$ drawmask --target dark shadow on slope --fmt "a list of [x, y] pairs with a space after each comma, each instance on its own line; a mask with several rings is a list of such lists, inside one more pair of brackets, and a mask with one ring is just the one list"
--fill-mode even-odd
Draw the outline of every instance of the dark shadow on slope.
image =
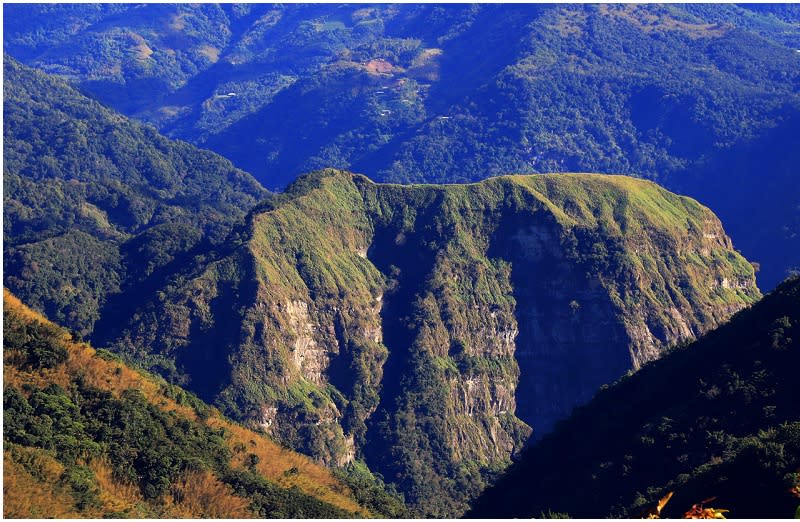
[[588, 402], [600, 386], [615, 381], [631, 367], [631, 358], [626, 348], [628, 339], [605, 289], [599, 283], [595, 275], [569, 258], [561, 241], [562, 229], [549, 214], [540, 211], [533, 214], [510, 212], [506, 212], [494, 236], [488, 255], [505, 259], [511, 263], [511, 280], [516, 306], [515, 314], [519, 328], [515, 354], [520, 370], [519, 383], [516, 390], [516, 416], [534, 428], [533, 437], [539, 438], [553, 429], [557, 421], [567, 417], [574, 407]]
[[504, 4], [506, 5], [483, 5], [468, 30], [444, 44], [440, 70], [441, 79], [432, 85], [429, 97], [426, 101], [426, 108], [432, 114], [439, 114], [448, 111], [452, 105], [464, 102], [466, 98], [475, 95], [477, 89], [494, 81], [496, 76], [505, 68], [516, 62], [527, 43], [526, 38], [529, 34], [528, 25], [534, 21], [546, 10], [548, 6]]
[[[432, 82], [429, 94], [425, 99], [426, 119], [416, 124], [394, 129], [390, 140], [374, 150], [353, 159], [352, 170], [360, 172], [366, 172], [377, 181], [383, 181], [387, 171], [391, 171], [393, 162], [398, 159], [405, 146], [421, 134], [437, 134], [438, 130], [430, 128], [439, 122], [439, 117], [464, 113], [471, 100], [483, 99], [485, 94], [481, 89], [492, 83], [503, 69], [515, 63], [524, 47], [527, 28], [544, 10], [540, 6], [483, 5], [478, 11], [467, 30], [443, 44], [438, 80]], [[426, 34], [425, 27], [414, 28], [419, 34]], [[464, 17], [463, 12], [453, 18]], [[430, 45], [437, 46], [434, 40]], [[446, 6], [449, 10], [455, 6]]]
[[[411, 347], [417, 335], [412, 325], [416, 300], [424, 291], [427, 279], [433, 268], [437, 251], [425, 245], [424, 232], [400, 232], [401, 226], [388, 226], [376, 229], [373, 242], [368, 251], [368, 257], [380, 271], [390, 277], [390, 285], [383, 298], [383, 305], [380, 311], [384, 343], [390, 353], [384, 365], [379, 404], [376, 411], [367, 422], [367, 443], [364, 451], [368, 464], [374, 469], [381, 471], [379, 463], [383, 462], [389, 441], [383, 440], [380, 426], [381, 422], [389, 419], [396, 410], [398, 399], [403, 392], [402, 383], [412, 367]], [[425, 223], [427, 218], [420, 214], [416, 222]], [[432, 208], [438, 208], [438, 204], [432, 204]], [[417, 227], [424, 228], [424, 224]]]
[[[394, 287], [386, 292], [381, 312], [384, 342], [389, 349], [389, 355], [384, 367], [384, 376], [379, 409], [392, 410], [401, 391], [400, 382], [409, 367], [408, 349], [416, 337], [416, 332], [409, 327], [414, 310], [414, 301], [424, 289], [426, 278], [433, 266], [434, 252], [419, 248], [417, 238], [412, 235], [406, 238], [406, 243], [401, 245], [395, 243], [396, 232], [388, 230], [376, 232], [376, 239], [370, 250], [370, 258], [383, 273], [389, 274], [393, 281]], [[400, 269], [395, 271], [393, 267]]]
[[90, 340], [95, 346], [106, 346], [127, 326], [135, 313], [154, 298], [157, 292], [165, 289], [176, 276], [186, 276], [197, 271], [199, 267], [197, 256], [207, 256], [207, 260], [220, 257], [219, 249], [230, 250], [224, 245], [214, 245], [206, 239], [201, 240], [185, 251], [170, 252], [172, 259], [147, 274], [142, 273], [141, 266], [148, 261], [142, 258], [140, 250], [135, 251], [140, 238], [154, 231], [150, 229], [122, 245], [121, 252], [126, 265], [126, 279], [120, 293], [109, 295], [99, 315], [99, 319], [94, 325]]
[[669, 137], [668, 151], [674, 156], [695, 160], [714, 147], [715, 135], [709, 123], [696, 117], [696, 99], [690, 95], [668, 96], [663, 87], [656, 85], [648, 85], [630, 96], [629, 102], [632, 122], [640, 132], [646, 135], [656, 132]]
[[[129, 329], [133, 331], [139, 326], [137, 316], [146, 317], [150, 311], [159, 310], [160, 304], [155, 297], [160, 291], [170, 295], [178, 287], [176, 281], [189, 280], [199, 276], [208, 263], [234, 253], [239, 243], [236, 231], [224, 244], [213, 244], [206, 239], [202, 239], [186, 250], [171, 253], [172, 259], [149, 273], [140, 271], [147, 260], [139, 246], [143, 237], [152, 233], [157, 229], [151, 229], [123, 245], [122, 250], [126, 264], [127, 280], [121, 293], [109, 296], [101, 311], [90, 338], [93, 345], [103, 347], [112, 345]], [[243, 297], [253, 302], [256, 288], [246, 277], [236, 287], [225, 281], [219, 282], [219, 295], [208, 304], [215, 324], [207, 330], [201, 329], [197, 318], [193, 320], [188, 339], [188, 345], [179, 352], [162, 354], [174, 360], [177, 370], [156, 366], [147, 369], [159, 373], [168, 380], [186, 386], [207, 402], [213, 402], [216, 395], [230, 380], [231, 368], [228, 357], [236, 347], [242, 324], [238, 311]], [[153, 340], [146, 355], [157, 355], [164, 347], [163, 340], [172, 338], [172, 333], [162, 331], [167, 325], [155, 325], [161, 337]], [[143, 240], [146, 247], [155, 240], [151, 236]], [[169, 238], [161, 237], [159, 241], [162, 249]], [[143, 364], [134, 356], [133, 364]]]
[[715, 494], [713, 506], [730, 509], [733, 516], [744, 518], [789, 518], [797, 507], [797, 498], [791, 495], [787, 472], [795, 471], [800, 455], [796, 426], [792, 438], [776, 438], [776, 426], [798, 420], [800, 383], [796, 376], [800, 352], [788, 325], [800, 326], [800, 280], [789, 280], [754, 306], [737, 313], [730, 321], [684, 349], [674, 351], [600, 393], [588, 406], [578, 409], [550, 435], [526, 451], [521, 460], [477, 501], [467, 517], [496, 518], [529, 518], [550, 510], [567, 513], [574, 518], [636, 518], [641, 510], [670, 490], [676, 492], [662, 515], [666, 518], [677, 518], [694, 503]]
[[239, 288], [227, 282], [220, 282], [218, 288], [218, 296], [210, 301], [210, 314], [214, 321], [210, 328], [201, 328], [199, 321], [193, 321], [190, 332], [190, 344], [177, 352], [176, 367], [189, 378], [188, 388], [206, 402], [212, 403], [218, 394], [231, 380], [231, 363], [229, 357], [239, 335], [242, 319], [238, 311], [240, 304]]
[[[326, 74], [298, 82], [277, 93], [269, 104], [255, 113], [236, 121], [223, 133], [209, 137], [204, 146], [229, 159], [238, 167], [251, 173], [266, 187], [281, 188], [293, 181], [303, 168], [303, 164], [311, 154], [315, 154], [342, 132], [363, 109], [364, 98], [358, 94], [365, 89], [366, 75], [344, 72]], [[344, 168], [348, 165], [335, 163], [327, 166], [337, 168]]]
[[752, 143], [717, 151], [707, 163], [666, 182], [668, 189], [694, 197], [717, 214], [734, 244], [749, 261], [759, 262], [761, 269], [757, 276], [758, 284], [762, 291], [770, 290], [787, 276], [789, 269], [800, 269], [800, 181], [797, 176], [800, 163], [800, 109], [786, 108], [781, 111], [782, 123]]

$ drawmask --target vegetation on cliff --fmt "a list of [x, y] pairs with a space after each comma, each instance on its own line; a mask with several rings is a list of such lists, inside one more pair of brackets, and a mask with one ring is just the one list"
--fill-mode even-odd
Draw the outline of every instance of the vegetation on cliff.
[[470, 515], [477, 517], [530, 517], [549, 512], [569, 513], [572, 517], [634, 517], [673, 490], [674, 494], [663, 512], [664, 517], [679, 517], [688, 507], [714, 496], [713, 505], [730, 510], [729, 516], [739, 518], [791, 518], [797, 509], [800, 480], [800, 381], [796, 378], [800, 357], [800, 278], [789, 279], [751, 308], [739, 312], [731, 321], [691, 344], [679, 348], [598, 393], [591, 403], [578, 409], [543, 440], [528, 450], [501, 480], [480, 498]]
[[[468, 185], [376, 185], [364, 177], [330, 169], [302, 177], [281, 194], [270, 194], [226, 159], [165, 137], [101, 106], [65, 83], [6, 58], [4, 90], [4, 283], [31, 305], [84, 338], [164, 377], [163, 393], [193, 410], [200, 424], [176, 422], [136, 392], [100, 393], [83, 377], [46, 387], [38, 373], [62, 375], [74, 360], [45, 328], [15, 328], [12, 371], [43, 385], [9, 390], [13, 465], [26, 488], [84, 515], [119, 514], [117, 503], [137, 515], [209, 514], [209, 503], [187, 490], [192, 482], [223, 495], [229, 513], [338, 516], [344, 512], [295, 496], [254, 471], [266, 460], [257, 451], [225, 453], [199, 402], [170, 387], [182, 385], [224, 412], [329, 465], [371, 513], [406, 514], [394, 487], [424, 516], [459, 515], [532, 438], [539, 439], [602, 386], [701, 335], [759, 298], [753, 267], [733, 246], [715, 215], [701, 204], [640, 180], [595, 174], [496, 177]], [[450, 6], [88, 5], [7, 6], [4, 48], [25, 63], [63, 76], [84, 92], [167, 133], [222, 152], [274, 188], [310, 169], [333, 166], [360, 170], [381, 181], [468, 182], [510, 172], [574, 171], [620, 172], [653, 179], [696, 197], [719, 213], [741, 249], [760, 264], [769, 287], [799, 259], [800, 204], [794, 181], [800, 108], [795, 47], [800, 11], [790, 6]], [[155, 453], [124, 435], [131, 418], [160, 444]], [[616, 515], [667, 490], [654, 484], [639, 499], [607, 508]], [[104, 476], [140, 507], [102, 495]], [[118, 449], [119, 444], [131, 458], [102, 459]], [[231, 458], [245, 467], [231, 472]]]
[[713, 213], [692, 200], [671, 194], [652, 183], [618, 176], [560, 175], [501, 177], [470, 185], [378, 185], [359, 175], [330, 170], [303, 177], [286, 192], [260, 204], [217, 255], [192, 265], [170, 279], [154, 298], [125, 317], [101, 323], [100, 342], [193, 390], [233, 416], [262, 426], [286, 444], [335, 464], [362, 461], [405, 494], [409, 502], [428, 515], [457, 515], [522, 446], [532, 431], [543, 435], [574, 406], [589, 400], [596, 388], [656, 357], [669, 345], [698, 335], [759, 297], [750, 264], [734, 251]]
[[499, 174], [578, 171], [628, 174], [657, 180], [668, 188], [695, 197], [721, 217], [738, 248], [761, 264], [760, 285], [769, 289], [785, 277], [787, 269], [800, 267], [800, 201], [794, 188], [800, 106], [797, 45], [800, 11], [795, 5], [375, 5], [263, 5], [34, 6], [18, 4], [6, 10], [5, 49], [25, 63], [72, 79], [85, 91], [126, 114], [154, 123], [162, 132], [216, 150], [272, 188], [283, 187], [301, 173], [329, 166], [362, 172], [381, 182], [469, 182]]

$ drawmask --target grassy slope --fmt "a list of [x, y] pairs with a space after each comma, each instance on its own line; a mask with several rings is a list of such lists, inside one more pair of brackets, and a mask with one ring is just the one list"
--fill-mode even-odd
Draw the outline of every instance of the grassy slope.
[[[719, 320], [727, 311], [712, 308], [723, 303], [751, 302], [759, 295], [753, 288], [726, 288], [708, 281], [708, 265], [720, 265], [718, 276], [743, 281], [752, 280], [753, 269], [722, 237], [703, 243], [704, 253], [685, 248], [699, 231], [719, 225], [712, 213], [693, 200], [671, 194], [653, 183], [622, 176], [570, 174], [498, 177], [484, 182], [465, 185], [376, 185], [363, 177], [330, 170], [308, 182], [316, 185], [312, 190], [297, 189], [267, 212], [256, 212], [246, 250], [255, 267], [252, 275], [242, 266], [249, 263], [239, 256], [212, 263], [193, 285], [204, 288], [228, 280], [239, 283], [252, 276], [256, 281], [260, 300], [270, 303], [295, 299], [345, 302], [360, 305], [371, 302], [385, 290], [385, 277], [366, 255], [378, 228], [389, 228], [395, 233], [420, 231], [433, 226], [424, 219], [432, 218], [441, 235], [438, 245], [455, 265], [459, 256], [485, 263], [491, 235], [501, 212], [514, 212], [513, 205], [550, 214], [566, 234], [572, 229], [601, 229], [605, 240], [621, 239], [625, 243], [627, 262], [639, 277], [653, 281], [637, 282], [642, 295], [618, 295], [619, 308], [645, 306], [655, 310], [669, 305], [676, 294], [683, 305], [687, 298], [702, 307], [702, 322]], [[675, 289], [671, 271], [685, 272], [689, 288]], [[614, 281], [605, 281], [611, 292], [621, 292]], [[289, 331], [288, 318], [276, 317]], [[490, 219], [483, 219], [486, 213], [495, 213]]]
[[679, 349], [599, 393], [591, 403], [577, 411], [539, 444], [531, 448], [511, 471], [479, 500], [471, 515], [478, 517], [529, 517], [550, 511], [567, 513], [576, 517], [634, 516], [670, 491], [676, 492], [663, 514], [675, 518], [704, 498], [714, 497], [713, 506], [730, 510], [729, 516], [739, 518], [786, 518], [792, 516], [799, 501], [788, 490], [800, 482], [800, 410], [797, 402], [798, 332], [800, 328], [800, 279], [788, 280], [754, 306], [736, 315], [731, 321], [689, 346]]
[[[327, 470], [303, 456], [280, 447], [266, 437], [235, 424], [196, 400], [188, 400], [184, 392], [151, 375], [136, 371], [82, 343], [75, 343], [68, 334], [25, 306], [6, 290], [4, 296], [4, 316], [13, 329], [18, 324], [44, 326], [56, 333], [52, 341], [66, 348], [67, 360], [52, 368], [30, 368], [20, 363], [19, 351], [5, 349], [4, 364], [5, 397], [10, 388], [29, 396], [35, 390], [57, 385], [66, 390], [72, 390], [78, 385], [109, 392], [117, 399], [130, 389], [138, 390], [149, 403], [172, 418], [203, 426], [223, 434], [224, 445], [229, 451], [229, 467], [234, 470], [245, 468], [245, 460], [251, 453], [260, 457], [256, 469], [260, 475], [281, 488], [297, 488], [296, 498], [308, 496], [330, 507], [326, 516], [347, 515], [369, 515], [367, 511], [356, 503], [349, 488]], [[195, 517], [206, 516], [232, 518], [255, 516], [248, 508], [248, 498], [236, 496], [228, 486], [222, 483], [220, 470], [185, 471], [171, 487], [172, 493], [155, 500], [144, 498], [138, 487], [120, 480], [111, 472], [107, 447], [89, 459], [81, 459], [80, 464], [91, 471], [90, 481], [99, 488], [97, 503], [79, 508], [71, 496], [75, 492], [65, 485], [63, 473], [65, 466], [53, 450], [6, 441], [4, 465], [4, 515], [13, 517], [46, 516], [99, 517], [112, 511], [139, 517]]]

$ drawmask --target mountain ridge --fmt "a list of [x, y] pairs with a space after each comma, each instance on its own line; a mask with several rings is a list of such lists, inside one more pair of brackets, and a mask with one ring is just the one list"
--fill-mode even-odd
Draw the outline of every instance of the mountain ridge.
[[68, 77], [87, 92], [131, 116], [153, 123], [165, 133], [216, 150], [258, 177], [269, 188], [279, 190], [302, 173], [329, 167], [363, 172], [380, 181], [470, 181], [508, 172], [618, 172], [656, 180], [671, 190], [690, 194], [715, 211], [745, 256], [760, 263], [759, 282], [764, 289], [775, 285], [800, 263], [800, 203], [793, 179], [800, 102], [795, 52], [800, 14], [795, 6], [743, 5], [529, 5], [233, 6], [205, 4], [201, 6], [34, 7], [9, 5], [5, 42], [7, 49], [30, 65]]
[[[770, 287], [800, 258], [800, 202], [793, 178], [800, 111], [795, 43], [800, 33], [800, 10], [792, 6], [680, 5], [516, 6], [18, 5], [7, 5], [3, 48], [58, 79], [4, 54], [4, 283], [29, 304], [77, 333], [69, 339], [12, 301], [8, 379], [26, 386], [6, 388], [10, 468], [26, 490], [83, 513], [212, 514], [190, 482], [220, 494], [231, 513], [331, 516], [383, 514], [446, 517], [462, 515], [498, 476], [527, 502], [501, 501], [500, 507], [530, 516], [556, 511], [583, 516], [631, 516], [675, 487], [675, 507], [710, 488], [722, 487], [724, 507], [759, 516], [739, 480], [752, 474], [767, 497], [786, 508], [769, 465], [789, 473], [797, 438], [787, 403], [790, 366], [794, 308], [749, 331], [742, 321], [793, 304], [791, 281], [763, 299], [755, 281]], [[237, 421], [335, 469], [333, 479], [318, 467], [321, 490], [285, 465], [270, 479], [301, 491], [272, 486], [255, 471], [272, 472], [244, 438], [229, 457], [202, 399]], [[111, 438], [137, 459], [83, 462]], [[91, 372], [101, 367], [108, 378], [131, 377], [144, 392], [106, 390]], [[277, 188], [299, 176], [283, 193], [269, 193], [234, 161]], [[159, 130], [226, 153], [230, 160], [159, 134]], [[671, 391], [675, 406], [643, 383], [647, 375]], [[635, 174], [697, 198], [676, 195], [654, 183], [600, 172]], [[117, 357], [160, 376], [139, 379]], [[715, 360], [679, 347], [696, 340]], [[541, 480], [541, 490], [526, 496], [524, 478]], [[380, 180], [470, 182], [398, 185]], [[79, 338], [113, 350], [89, 353]], [[742, 355], [757, 345], [763, 348], [752, 362]], [[75, 441], [53, 434], [48, 419]], [[227, 434], [251, 433], [227, 423]], [[138, 123], [92, 98], [148, 123]], [[639, 405], [627, 416], [619, 405]], [[61, 361], [66, 344], [75, 356]]]
[[20, 64], [6, 55], [4, 59], [4, 205], [4, 285], [15, 291], [31, 305], [87, 337], [109, 296], [142, 283], [202, 244], [204, 249], [223, 240], [230, 226], [267, 193], [256, 180], [216, 154], [161, 136], [151, 127], [131, 120], [80, 94], [63, 81]]

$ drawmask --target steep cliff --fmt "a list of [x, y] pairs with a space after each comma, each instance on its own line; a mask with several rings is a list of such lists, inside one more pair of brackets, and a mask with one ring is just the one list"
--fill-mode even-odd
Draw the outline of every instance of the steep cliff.
[[332, 464], [360, 459], [393, 483], [426, 515], [460, 514], [493, 473], [505, 467], [530, 436], [546, 433], [575, 406], [587, 402], [599, 387], [659, 356], [667, 346], [696, 337], [759, 297], [750, 264], [734, 251], [716, 216], [695, 201], [669, 193], [652, 183], [618, 176], [568, 174], [500, 177], [469, 185], [378, 185], [359, 175], [330, 170], [303, 177], [288, 192], [260, 206], [222, 248], [173, 276], [155, 299], [125, 320], [106, 321], [96, 336], [120, 351], [182, 384], [236, 416], [259, 424], [283, 442]]
[[575, 518], [641, 518], [671, 491], [673, 495], [661, 513], [662, 518], [679, 518], [694, 504], [713, 497], [706, 505], [729, 510], [729, 518], [759, 519], [790, 518], [798, 509], [800, 484], [800, 386], [797, 373], [800, 356], [800, 277], [787, 280], [753, 306], [735, 315], [729, 322], [687, 346], [681, 347], [598, 393], [588, 405], [577, 409], [550, 434], [527, 450], [509, 472], [475, 502], [469, 516], [481, 518], [527, 518], [549, 513], [565, 513]]

